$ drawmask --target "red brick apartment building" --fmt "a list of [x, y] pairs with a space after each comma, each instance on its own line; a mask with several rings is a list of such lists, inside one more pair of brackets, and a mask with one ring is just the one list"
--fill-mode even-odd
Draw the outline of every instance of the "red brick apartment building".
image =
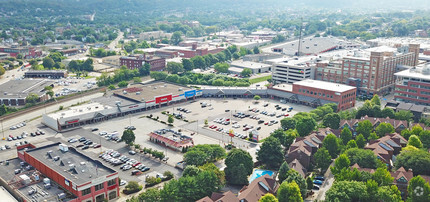
[[166, 59], [152, 56], [148, 56], [144, 54], [145, 55], [131, 55], [127, 57], [121, 57], [120, 60], [120, 66], [126, 65], [125, 66], [130, 69], [134, 69], [139, 68], [143, 66], [143, 64], [148, 63], [151, 65], [151, 71], [161, 71], [165, 68], [166, 64]]
[[0, 52], [3, 53], [7, 53], [12, 57], [17, 57], [18, 54], [22, 54], [22, 55], [24, 58], [25, 59], [37, 58], [42, 56], [42, 51], [40, 50], [36, 50], [35, 48], [31, 47], [0, 47]]
[[82, 202], [105, 201], [103, 200], [114, 201], [119, 197], [119, 183], [118, 172], [115, 171], [105, 166], [100, 162], [89, 157], [72, 147], [69, 147], [59, 142], [48, 145], [31, 149], [18, 151], [18, 157], [32, 166], [37, 170], [50, 179], [54, 181], [59, 185], [77, 197], [72, 202], [84, 201]]
[[292, 93], [299, 95], [326, 100], [338, 103], [338, 110], [344, 110], [355, 106], [356, 94], [357, 89], [354, 87], [341, 84], [334, 83], [322, 81], [313, 80], [307, 79], [309, 80], [305, 80], [293, 83]]
[[378, 47], [366, 50], [357, 54], [357, 55], [345, 57], [338, 61], [330, 62], [327, 61], [318, 63], [315, 72], [315, 79], [318, 80], [327, 81], [346, 84], [355, 86], [359, 89], [359, 93], [368, 94], [374, 94], [388, 92], [393, 90], [395, 81], [394, 74], [398, 65], [415, 66], [418, 64], [418, 59], [420, 48], [420, 44], [409, 44], [406, 52], [399, 52], [398, 49], [389, 47]]

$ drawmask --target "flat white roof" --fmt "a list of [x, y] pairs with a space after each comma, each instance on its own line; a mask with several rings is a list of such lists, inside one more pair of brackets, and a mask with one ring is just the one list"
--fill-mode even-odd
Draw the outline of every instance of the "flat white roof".
[[267, 64], [260, 63], [248, 61], [244, 61], [240, 60], [239, 61], [235, 61], [231, 62], [231, 66], [233, 66], [243, 68], [255, 69], [271, 67], [271, 65]]
[[104, 105], [95, 102], [93, 103], [85, 104], [83, 105], [72, 107], [70, 109], [57, 112], [58, 113], [49, 114], [50, 117], [54, 119], [56, 119], [72, 117], [78, 116], [90, 113], [98, 112], [107, 109], [111, 108], [110, 106]]
[[351, 90], [356, 89], [356, 87], [349, 86], [347, 85], [329, 82], [316, 80], [306, 79], [307, 80], [297, 81], [299, 82], [294, 82], [293, 85], [298, 85], [315, 88], [321, 89], [338, 92], [343, 92]]
[[423, 68], [416, 67], [418, 68], [414, 69], [409, 69], [398, 72], [394, 74], [395, 76], [402, 77], [412, 78], [419, 79], [430, 80], [430, 74], [428, 75], [423, 74], [422, 72]]
[[2, 185], [0, 188], [0, 197], [2, 201], [14, 202], [18, 202], [18, 200], [16, 200]]

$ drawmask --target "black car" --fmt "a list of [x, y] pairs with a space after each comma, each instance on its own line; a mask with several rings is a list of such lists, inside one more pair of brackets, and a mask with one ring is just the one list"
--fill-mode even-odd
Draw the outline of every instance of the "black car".
[[79, 140], [79, 142], [83, 142], [87, 140], [86, 139], [85, 137], [81, 137]]
[[10, 149], [11, 147], [9, 145], [5, 145], [6, 150], [7, 149]]
[[261, 128], [262, 127], [257, 127], [256, 130], [260, 130]]
[[83, 145], [85, 144], [80, 144], [76, 146], [77, 148], [85, 146]]
[[94, 143], [90, 140], [88, 140], [84, 142], [84, 145], [90, 145]]
[[264, 123], [264, 120], [260, 120], [259, 119], [258, 124], [260, 124]]
[[96, 128], [94, 128], [90, 131], [95, 132], [93, 131], [98, 131], [100, 129]]
[[270, 104], [265, 104], [264, 107], [266, 107]]
[[37, 136], [36, 135], [36, 134], [32, 132], [29, 134], [33, 137]]
[[282, 108], [282, 111], [286, 111], [287, 109], [286, 108]]
[[82, 147], [82, 150], [88, 149], [89, 147], [90, 146], [86, 145]]
[[144, 168], [140, 170], [143, 172], [150, 170], [150, 167], [144, 167]]

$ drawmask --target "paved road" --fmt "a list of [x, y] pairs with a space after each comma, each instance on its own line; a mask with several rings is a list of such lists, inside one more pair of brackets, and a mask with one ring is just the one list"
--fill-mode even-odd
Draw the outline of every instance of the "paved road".
[[120, 40], [122, 40], [124, 38], [124, 34], [123, 32], [119, 32], [118, 35], [118, 37], [109, 44], [108, 47], [109, 49], [114, 50], [118, 52], [119, 51], [121, 51], [121, 48], [118, 48], [116, 47]]

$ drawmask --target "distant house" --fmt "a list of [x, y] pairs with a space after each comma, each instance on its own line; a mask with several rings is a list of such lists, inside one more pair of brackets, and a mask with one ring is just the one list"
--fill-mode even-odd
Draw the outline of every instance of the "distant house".
[[402, 148], [406, 146], [407, 144], [407, 140], [403, 137], [396, 133], [392, 133], [394, 134], [388, 134], [385, 136], [376, 140], [371, 141], [366, 145], [364, 149], [367, 149], [372, 150], [377, 157], [379, 159], [389, 166], [392, 167], [395, 159], [395, 156], [399, 154]]
[[356, 162], [354, 165], [350, 167], [352, 169], [350, 170], [356, 169], [361, 172], [368, 172], [372, 174], [375, 172], [375, 169], [367, 168], [361, 168]]
[[212, 193], [211, 197], [209, 197], [207, 196], [195, 202], [239, 202], [239, 200], [235, 194], [230, 191], [228, 191], [224, 193]]
[[324, 138], [329, 134], [333, 134], [339, 137], [339, 130], [335, 130], [328, 128], [323, 128], [305, 137], [299, 137], [295, 139], [295, 140], [288, 150], [286, 158], [288, 165], [296, 167], [299, 173], [304, 172], [303, 176], [305, 177], [306, 170], [307, 170], [313, 161], [313, 156], [322, 145]]
[[388, 118], [384, 118], [368, 117], [367, 115], [359, 119], [343, 120], [340, 121], [340, 126], [343, 130], [344, 127], [348, 127], [354, 135], [358, 135], [354, 133], [356, 133], [356, 128], [358, 127], [358, 123], [365, 120], [369, 120], [372, 124], [374, 129], [381, 123], [389, 123], [394, 127], [395, 131], [399, 133], [404, 129], [408, 128], [408, 122], [403, 120], [397, 120]]
[[223, 193], [212, 193], [211, 197], [207, 196], [197, 201], [198, 202], [252, 202], [256, 202], [263, 196], [268, 193], [276, 195], [279, 185], [272, 177], [266, 174], [254, 180], [248, 185], [243, 187], [239, 192], [237, 196], [230, 191]]

